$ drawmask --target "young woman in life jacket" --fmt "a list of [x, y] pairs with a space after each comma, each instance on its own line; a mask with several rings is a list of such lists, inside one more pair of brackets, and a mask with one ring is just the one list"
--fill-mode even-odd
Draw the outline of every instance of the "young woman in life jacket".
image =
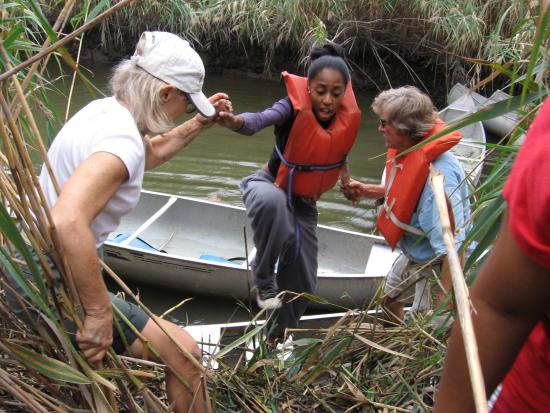
[[[293, 75], [286, 72], [282, 74], [288, 96], [261, 112], [234, 114], [220, 111], [219, 123], [241, 134], [252, 135], [265, 127], [274, 126], [275, 146], [268, 162], [258, 171], [242, 180], [240, 187], [254, 234], [254, 241], [257, 251], [252, 264], [252, 274], [257, 293], [257, 301], [260, 308], [277, 309], [267, 335], [271, 338], [281, 338], [286, 327], [296, 327], [306, 308], [308, 300], [302, 297], [296, 299], [296, 294], [315, 292], [318, 263], [317, 259], [318, 247], [316, 234], [317, 216], [316, 202], [323, 193], [333, 188], [341, 174], [347, 174], [346, 157], [354, 143], [360, 122], [360, 113], [351, 87], [349, 70], [338, 48], [334, 45], [329, 44], [311, 50], [307, 78]], [[282, 297], [281, 291], [291, 292]]]
[[[402, 252], [396, 260], [387, 276], [382, 304], [389, 318], [397, 322], [404, 319], [403, 302], [412, 298], [407, 290], [414, 285], [415, 290], [412, 311], [422, 311], [439, 307], [451, 285], [439, 216], [432, 189], [428, 181], [430, 163], [445, 176], [445, 190], [453, 212], [455, 228], [461, 229], [468, 221], [470, 210], [464, 171], [456, 158], [448, 150], [459, 142], [461, 135], [458, 131], [446, 134], [407, 154], [399, 154], [444, 129], [446, 125], [438, 117], [431, 99], [416, 88], [408, 86], [381, 92], [373, 102], [372, 109], [379, 117], [378, 131], [383, 135], [387, 149], [385, 185], [365, 184], [351, 179], [342, 191], [348, 199], [357, 202], [362, 198], [381, 199], [383, 203], [376, 225], [392, 248], [399, 246]], [[432, 298], [429, 279], [435, 273], [441, 273], [441, 281], [445, 291], [437, 287]], [[465, 238], [464, 229], [455, 235], [456, 248], [460, 247]]]

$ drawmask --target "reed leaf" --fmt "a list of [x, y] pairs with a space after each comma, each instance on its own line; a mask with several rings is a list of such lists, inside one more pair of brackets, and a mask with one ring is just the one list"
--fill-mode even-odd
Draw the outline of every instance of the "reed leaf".
[[[43, 303], [47, 298], [46, 287], [41, 273], [18, 229], [3, 204], [0, 204], [0, 227], [2, 228], [2, 232], [24, 258], [28, 267], [32, 274], [35, 282], [39, 289], [40, 295], [41, 297], [39, 301]], [[32, 292], [27, 287], [27, 282], [22, 277], [19, 281], [21, 287], [26, 289], [28, 293]], [[7, 263], [11, 266], [14, 263]], [[36, 295], [35, 299], [39, 299]]]
[[4, 47], [9, 49], [12, 45], [19, 37], [24, 30], [24, 26], [20, 24], [16, 24], [10, 31], [7, 35], [3, 41]]
[[58, 381], [79, 384], [90, 384], [92, 381], [81, 373], [67, 364], [60, 361], [33, 351], [17, 344], [6, 341], [3, 341], [3, 345], [19, 360], [28, 367], [35, 369], [47, 377]]
[[219, 351], [212, 355], [212, 359], [217, 361], [225, 355], [234, 350], [238, 347], [246, 343], [261, 332], [264, 327], [262, 325], [258, 325], [250, 331], [242, 336], [241, 337]]

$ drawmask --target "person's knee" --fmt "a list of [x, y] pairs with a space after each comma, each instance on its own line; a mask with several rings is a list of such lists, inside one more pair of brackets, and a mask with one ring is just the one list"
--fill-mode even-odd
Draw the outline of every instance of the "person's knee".
[[[160, 358], [163, 362], [176, 363], [181, 365], [181, 363], [188, 364], [193, 362], [188, 357], [192, 357], [199, 361], [202, 359], [202, 354], [198, 345], [191, 335], [178, 326], [166, 320], [161, 319], [157, 319], [160, 326], [154, 320], [150, 319], [143, 330], [142, 333], [146, 340], [145, 342], [139, 339], [135, 340], [131, 347], [132, 354], [138, 357], [143, 357], [144, 354], [151, 354], [144, 348], [147, 342], [151, 344], [155, 350], [159, 353]], [[180, 347], [186, 351], [181, 351]]]
[[393, 298], [387, 295], [382, 298], [381, 303], [383, 311], [385, 315], [386, 319], [392, 323], [399, 322], [404, 318], [404, 306], [403, 302], [399, 301], [398, 297]]
[[388, 307], [392, 305], [396, 300], [388, 295], [387, 294], [382, 297], [381, 303], [383, 307]]
[[257, 211], [261, 213], [273, 215], [279, 211], [286, 208], [286, 201], [287, 203], [286, 193], [275, 186], [271, 185], [273, 187], [262, 192], [258, 199], [256, 206]]
[[[170, 322], [166, 321], [164, 327], [170, 332], [172, 337], [185, 349], [187, 353], [193, 357], [198, 361], [200, 361], [202, 357], [202, 353], [197, 343], [192, 336], [180, 327]], [[166, 334], [164, 337], [165, 344], [162, 346], [169, 350], [171, 357], [176, 357], [188, 362], [192, 360], [188, 360], [188, 356], [181, 351]]]
[[399, 309], [403, 307], [404, 305], [402, 301], [400, 301], [399, 296], [393, 297], [389, 295], [386, 294], [386, 295], [382, 297], [381, 304], [383, 308], [387, 310], [394, 311]]

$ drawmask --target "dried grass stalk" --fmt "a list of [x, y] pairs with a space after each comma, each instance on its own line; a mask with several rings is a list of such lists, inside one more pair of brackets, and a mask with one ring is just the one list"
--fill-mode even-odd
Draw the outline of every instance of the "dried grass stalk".
[[451, 272], [454, 296], [456, 300], [456, 306], [465, 347], [466, 355], [475, 402], [476, 410], [479, 413], [487, 413], [487, 400], [482, 372], [479, 357], [477, 343], [475, 336], [471, 314], [472, 310], [467, 287], [462, 270], [459, 256], [455, 246], [453, 233], [449, 216], [444, 186], [444, 177], [441, 173], [434, 171], [433, 165], [431, 165], [430, 177], [436, 203], [438, 208], [443, 234], [443, 238], [447, 252], [447, 258]]

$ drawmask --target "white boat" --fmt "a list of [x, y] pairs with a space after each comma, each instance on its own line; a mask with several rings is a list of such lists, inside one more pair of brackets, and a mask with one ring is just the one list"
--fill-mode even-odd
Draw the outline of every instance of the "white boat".
[[[259, 348], [265, 347], [262, 357], [273, 358], [278, 362], [286, 360], [291, 356], [293, 351], [316, 342], [321, 342], [326, 336], [327, 331], [337, 335], [341, 330], [354, 331], [356, 336], [362, 336], [366, 333], [370, 335], [379, 328], [378, 321], [384, 316], [379, 310], [357, 311], [329, 313], [301, 316], [298, 328], [287, 329], [285, 333], [285, 340], [273, 348], [267, 349], [265, 339], [265, 320], [248, 321], [203, 325], [188, 325], [183, 328], [195, 339], [202, 351], [204, 365], [216, 369], [222, 359], [226, 366], [242, 361], [243, 355], [245, 360], [251, 360]], [[399, 357], [411, 358], [409, 356], [395, 352], [390, 349], [384, 350]]]
[[[451, 105], [458, 101], [464, 96], [469, 96], [472, 100], [476, 109], [480, 109], [492, 104], [511, 98], [512, 96], [500, 90], [496, 90], [489, 98], [485, 97], [478, 93], [472, 91], [467, 87], [457, 82], [450, 90], [447, 97], [448, 104]], [[521, 114], [516, 111], [512, 111], [491, 119], [482, 121], [483, 125], [489, 133], [500, 139], [507, 137], [516, 127], [521, 118]], [[525, 136], [523, 136], [516, 140], [516, 144], [520, 144]]]
[[[244, 208], [203, 200], [146, 191], [142, 191], [139, 203], [131, 213], [124, 217], [116, 231], [110, 235], [104, 246], [106, 263], [118, 274], [125, 279], [181, 291], [189, 295], [209, 295], [248, 299], [252, 285], [249, 266], [255, 254], [251, 230], [247, 222]], [[315, 295], [330, 303], [349, 308], [360, 308], [373, 298], [396, 257], [382, 237], [338, 229], [319, 225], [317, 233], [319, 244], [319, 260], [318, 283]], [[313, 307], [321, 304], [312, 302]]]
[[[249, 361], [263, 339], [265, 319], [261, 320], [201, 325], [188, 325], [184, 328], [195, 340], [199, 345], [202, 351], [204, 364], [217, 369], [217, 360], [223, 358], [227, 362], [227, 356], [238, 358], [242, 353]], [[278, 352], [283, 352], [279, 356], [285, 357], [297, 339], [305, 337], [311, 338], [324, 329], [331, 328], [336, 323], [343, 324], [343, 318], [348, 316], [348, 322], [355, 320], [357, 316], [364, 313], [354, 311], [329, 313], [301, 316], [299, 328], [287, 330], [286, 341], [277, 346]], [[371, 318], [377, 314], [373, 309], [367, 313]]]
[[[453, 147], [451, 150], [461, 163], [464, 169], [469, 182], [475, 187], [478, 183], [481, 175], [486, 149], [486, 136], [484, 127], [482, 122], [476, 122], [460, 129], [463, 137], [459, 144]], [[448, 124], [460, 117], [476, 111], [476, 105], [471, 96], [466, 93], [438, 113], [439, 117]]]

